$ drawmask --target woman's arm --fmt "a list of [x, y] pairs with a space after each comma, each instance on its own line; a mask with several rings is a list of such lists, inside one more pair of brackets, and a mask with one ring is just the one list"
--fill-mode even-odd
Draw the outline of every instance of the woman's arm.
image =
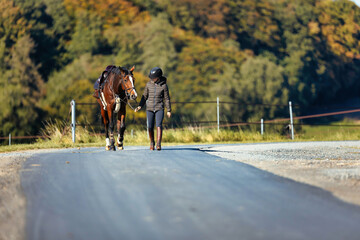
[[171, 112], [171, 108], [170, 97], [169, 90], [167, 84], [165, 84], [164, 91], [164, 100], [167, 111], [167, 112]]
[[148, 89], [148, 85], [147, 83], [144, 89], [144, 92], [140, 101], [139, 105], [135, 110], [135, 112], [139, 111], [145, 104], [147, 99], [148, 99], [148, 95], [149, 93]]

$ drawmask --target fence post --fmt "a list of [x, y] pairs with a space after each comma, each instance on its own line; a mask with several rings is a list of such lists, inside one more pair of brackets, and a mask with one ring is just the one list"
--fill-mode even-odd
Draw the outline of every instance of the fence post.
[[76, 123], [75, 108], [75, 100], [72, 100], [70, 104], [71, 106], [71, 117], [72, 121], [71, 125], [72, 129], [72, 140], [74, 144], [75, 142], [75, 133]]
[[264, 121], [265, 120], [261, 119], [261, 135], [265, 134], [264, 133]]
[[131, 136], [133, 139], [134, 136], [134, 132], [132, 128], [131, 130]]
[[11, 144], [11, 133], [9, 133], [9, 147]]
[[220, 123], [219, 116], [220, 116], [219, 111], [219, 97], [217, 97], [217, 129], [219, 133], [219, 127]]
[[291, 139], [294, 140], [294, 133], [293, 120], [292, 105], [291, 101], [289, 101], [289, 105], [290, 119], [291, 136]]

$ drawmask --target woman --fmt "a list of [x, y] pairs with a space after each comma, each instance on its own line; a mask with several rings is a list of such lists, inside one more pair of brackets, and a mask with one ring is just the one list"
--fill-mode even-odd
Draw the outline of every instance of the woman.
[[164, 102], [167, 111], [167, 115], [170, 119], [171, 115], [171, 110], [170, 97], [168, 87], [166, 83], [167, 79], [163, 74], [162, 69], [158, 67], [155, 67], [151, 69], [149, 76], [150, 80], [145, 87], [144, 92], [138, 107], [135, 110], [135, 112], [139, 111], [146, 103], [147, 117], [147, 125], [149, 134], [150, 142], [150, 150], [154, 150], [155, 143], [154, 140], [154, 124], [156, 119], [157, 135], [157, 142], [156, 149], [160, 151], [161, 150], [162, 130], [162, 124], [164, 116]]

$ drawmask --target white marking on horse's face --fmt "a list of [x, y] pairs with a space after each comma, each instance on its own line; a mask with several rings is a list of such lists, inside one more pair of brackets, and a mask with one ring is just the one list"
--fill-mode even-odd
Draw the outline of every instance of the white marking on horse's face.
[[131, 82], [133, 89], [134, 95], [134, 99], [138, 98], [137, 97], [137, 93], [135, 89], [134, 84], [133, 78], [130, 74], [129, 78]]

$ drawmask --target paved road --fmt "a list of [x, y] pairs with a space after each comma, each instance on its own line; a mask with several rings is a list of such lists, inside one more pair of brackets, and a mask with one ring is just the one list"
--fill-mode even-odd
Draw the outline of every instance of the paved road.
[[27, 238], [36, 240], [45, 239], [158, 239], [224, 239], [360, 239], [360, 207], [344, 203], [323, 190], [282, 178], [241, 163], [212, 156], [194, 147], [166, 147], [160, 152], [151, 152], [141, 147], [128, 147], [124, 151], [106, 152], [101, 148], [69, 149], [39, 154], [27, 161], [22, 172], [22, 184], [27, 200]]

